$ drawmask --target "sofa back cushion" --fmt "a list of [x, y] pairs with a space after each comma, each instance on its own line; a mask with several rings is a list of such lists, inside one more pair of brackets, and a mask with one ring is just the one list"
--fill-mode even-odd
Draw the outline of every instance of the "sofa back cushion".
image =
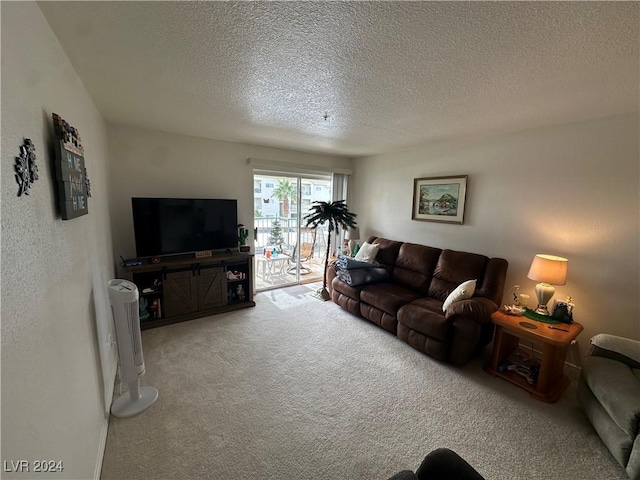
[[392, 282], [426, 295], [428, 291], [432, 278], [435, 269], [442, 251], [442, 249], [409, 243], [403, 243], [400, 248], [391, 277]]
[[[443, 250], [438, 260], [428, 292], [428, 296], [444, 301], [452, 291], [465, 281], [475, 279], [477, 280], [477, 285], [482, 285], [486, 266], [489, 260], [487, 256], [472, 253], [449, 250]], [[474, 295], [479, 296], [478, 291]]]
[[375, 259], [379, 263], [391, 273], [395, 264], [402, 242], [394, 241], [380, 237], [371, 236], [367, 240], [368, 243], [373, 244], [379, 244], [379, 249]]
[[380, 247], [376, 259], [390, 274], [391, 281], [444, 302], [447, 297], [458, 285], [467, 280], [476, 279], [477, 284], [474, 296], [481, 296], [489, 299], [499, 306], [502, 302], [508, 262], [501, 258], [489, 258], [483, 255], [451, 250], [442, 250], [437, 248], [395, 241], [380, 237], [372, 236], [367, 239], [367, 243], [377, 243]]
[[502, 303], [505, 283], [506, 281], [506, 274], [508, 267], [508, 263], [505, 259], [496, 257], [488, 260], [482, 279], [478, 279], [476, 290], [474, 296], [481, 296], [490, 299], [499, 307]]

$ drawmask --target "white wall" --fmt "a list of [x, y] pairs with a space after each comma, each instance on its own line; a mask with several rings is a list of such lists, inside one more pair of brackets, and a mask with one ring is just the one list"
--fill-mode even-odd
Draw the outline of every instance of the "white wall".
[[[106, 337], [111, 325], [111, 315], [106, 294], [106, 282], [113, 277], [107, 159], [106, 126], [36, 4], [31, 2], [1, 2], [2, 46], [2, 265], [2, 352], [2, 460], [63, 460], [65, 470], [60, 474], [36, 476], [32, 473], [3, 473], [2, 478], [46, 478], [85, 479], [94, 477], [102, 455], [107, 423], [105, 397], [111, 395], [102, 384], [113, 386], [114, 364], [113, 349], [106, 349], [104, 379], [97, 336]], [[89, 214], [70, 221], [62, 221], [55, 207], [55, 172], [51, 163], [53, 140], [52, 111], [79, 129], [85, 149], [86, 164], [91, 181], [93, 198], [89, 199]], [[18, 186], [14, 178], [14, 161], [25, 138], [31, 138], [35, 144], [40, 177], [28, 196], [17, 197]]]
[[[108, 124], [108, 132], [112, 189], [111, 204], [114, 251], [116, 259], [120, 254], [125, 258], [135, 257], [135, 248], [131, 207], [131, 197], [233, 198], [238, 199], [238, 220], [252, 231], [254, 207], [253, 167], [247, 164], [247, 157], [276, 162], [287, 162], [298, 165], [308, 165], [351, 169], [350, 160], [344, 158], [206, 139]], [[253, 245], [253, 239], [251, 235], [249, 244]]]
[[[506, 289], [516, 284], [535, 301], [534, 282], [525, 278], [535, 253], [549, 253], [569, 258], [568, 284], [556, 288], [556, 298], [573, 297], [576, 305], [574, 318], [586, 328], [579, 338], [581, 354], [586, 354], [590, 336], [604, 332], [640, 339], [640, 197], [639, 124], [637, 115], [623, 115], [583, 122], [532, 130], [492, 137], [427, 145], [400, 153], [375, 156], [355, 160], [353, 210], [358, 214], [362, 239], [371, 234], [443, 248], [457, 249], [506, 258], [510, 263]], [[464, 226], [411, 220], [413, 178], [469, 174]]]

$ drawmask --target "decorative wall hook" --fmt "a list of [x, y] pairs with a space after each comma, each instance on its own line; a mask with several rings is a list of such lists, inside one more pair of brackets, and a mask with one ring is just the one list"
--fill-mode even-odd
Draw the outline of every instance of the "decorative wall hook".
[[27, 138], [24, 141], [24, 145], [20, 146], [20, 155], [16, 157], [15, 172], [16, 170], [15, 177], [19, 186], [18, 197], [23, 194], [28, 195], [32, 184], [39, 178], [38, 169], [36, 162], [35, 146], [31, 140]]
[[86, 196], [88, 197], [92, 197], [91, 192], [91, 185], [90, 180], [87, 174], [87, 170], [85, 166], [84, 170], [85, 184], [86, 192]]

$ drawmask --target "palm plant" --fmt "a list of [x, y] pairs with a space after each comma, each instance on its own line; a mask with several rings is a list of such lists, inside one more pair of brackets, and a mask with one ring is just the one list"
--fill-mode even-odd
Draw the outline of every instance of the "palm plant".
[[279, 199], [282, 203], [283, 211], [283, 215], [285, 218], [289, 218], [290, 208], [290, 203], [289, 199], [296, 196], [296, 190], [289, 180], [279, 180], [277, 187], [273, 190], [272, 197]]
[[321, 225], [328, 224], [328, 234], [327, 247], [325, 256], [323, 282], [323, 287], [314, 295], [318, 298], [325, 300], [329, 300], [329, 294], [327, 288], [327, 270], [331, 241], [332, 232], [338, 230], [339, 226], [344, 229], [356, 227], [356, 223], [355, 219], [357, 215], [349, 211], [344, 200], [340, 200], [332, 202], [315, 201], [310, 208], [310, 213], [304, 217], [307, 227], [316, 228]]

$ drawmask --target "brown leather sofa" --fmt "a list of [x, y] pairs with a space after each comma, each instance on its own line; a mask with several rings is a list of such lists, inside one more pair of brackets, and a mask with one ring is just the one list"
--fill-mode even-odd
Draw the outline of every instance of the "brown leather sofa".
[[[457, 365], [465, 364], [491, 340], [494, 330], [489, 316], [500, 307], [503, 294], [508, 262], [501, 258], [489, 258], [482, 255], [395, 241], [379, 237], [371, 237], [366, 241], [380, 245], [376, 259], [389, 273], [389, 278], [385, 282], [352, 287], [338, 278], [336, 263], [329, 264], [327, 281], [332, 300], [346, 310], [375, 323], [418, 350], [437, 359]], [[471, 279], [478, 280], [473, 298], [453, 303], [446, 313], [441, 310], [446, 297], [460, 284]]]

